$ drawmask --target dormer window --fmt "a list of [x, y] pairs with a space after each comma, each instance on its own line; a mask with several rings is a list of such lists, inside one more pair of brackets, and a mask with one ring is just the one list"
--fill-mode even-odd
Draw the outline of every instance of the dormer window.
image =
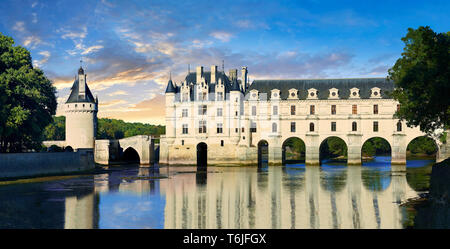
[[331, 88], [330, 90], [329, 88], [329, 97], [327, 98], [332, 99], [339, 99], [338, 91], [339, 90], [335, 88]]
[[258, 100], [258, 91], [256, 90], [251, 90], [250, 93], [250, 100]]
[[271, 99], [275, 100], [279, 100], [280, 98], [280, 90], [276, 89], [273, 89], [271, 92]]
[[359, 89], [357, 88], [354, 88], [350, 89], [350, 97], [348, 98], [360, 98], [359, 91]]
[[308, 97], [306, 98], [311, 99], [318, 99], [318, 91], [316, 89], [312, 88], [308, 90]]
[[370, 98], [381, 98], [381, 89], [377, 87], [373, 87], [375, 88], [371, 88], [371, 94]]
[[289, 99], [298, 99], [298, 90], [293, 88], [294, 89], [290, 89], [289, 92], [288, 100]]

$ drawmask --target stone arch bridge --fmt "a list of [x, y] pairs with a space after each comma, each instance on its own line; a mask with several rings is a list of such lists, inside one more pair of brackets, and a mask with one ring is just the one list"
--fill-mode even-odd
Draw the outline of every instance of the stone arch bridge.
[[[116, 139], [112, 140], [108, 139], [95, 140], [94, 154], [95, 162], [99, 164], [106, 165], [128, 162], [135, 162], [141, 165], [150, 165], [158, 162], [159, 154], [159, 143], [155, 143], [155, 140], [159, 139], [159, 136], [149, 135], [139, 135], [121, 139]], [[65, 141], [44, 141], [43, 144], [48, 147], [52, 145], [56, 145], [65, 149], [73, 147]]]

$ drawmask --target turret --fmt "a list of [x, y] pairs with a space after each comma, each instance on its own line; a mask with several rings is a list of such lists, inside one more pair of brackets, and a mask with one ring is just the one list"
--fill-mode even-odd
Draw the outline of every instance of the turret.
[[166, 121], [166, 135], [167, 141], [170, 145], [174, 142], [176, 134], [176, 123], [175, 102], [176, 88], [172, 81], [170, 76], [170, 78], [167, 85], [165, 93]]
[[241, 91], [239, 82], [235, 79], [234, 79], [231, 86], [230, 93], [230, 114], [231, 118], [230, 119], [231, 123], [230, 126], [231, 142], [232, 142], [236, 144], [239, 142], [241, 133], [240, 122], [241, 109], [242, 97], [242, 93]]
[[84, 148], [93, 149], [95, 145], [96, 129], [97, 125], [98, 97], [94, 98], [86, 82], [86, 76], [82, 67], [78, 68], [78, 76], [75, 80], [72, 86], [70, 95], [65, 104], [66, 128], [66, 146], [70, 146], [74, 149]]

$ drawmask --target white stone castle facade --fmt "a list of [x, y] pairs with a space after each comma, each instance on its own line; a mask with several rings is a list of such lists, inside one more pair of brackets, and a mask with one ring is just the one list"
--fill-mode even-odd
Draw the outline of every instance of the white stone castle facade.
[[[425, 135], [418, 127], [410, 128], [394, 117], [399, 103], [388, 96], [388, 92], [394, 89], [394, 83], [383, 78], [322, 79], [300, 80], [255, 80], [249, 84], [247, 67], [242, 67], [240, 80], [237, 69], [230, 70], [229, 75], [217, 70], [217, 66], [212, 66], [210, 71], [204, 71], [203, 67], [197, 67], [195, 72], [189, 72], [184, 81], [176, 85], [170, 79], [165, 92], [166, 106], [166, 135], [161, 137], [160, 148], [160, 164], [179, 165], [196, 165], [200, 150], [205, 151], [208, 165], [258, 165], [258, 147], [263, 143], [268, 145], [268, 165], [279, 165], [283, 163], [283, 142], [292, 137], [300, 138], [306, 145], [306, 165], [320, 165], [319, 150], [321, 143], [330, 137], [338, 137], [345, 141], [348, 149], [348, 164], [361, 165], [361, 150], [364, 142], [373, 137], [382, 137], [390, 143], [392, 154], [392, 164], [406, 164], [406, 147], [414, 138]], [[448, 146], [435, 139], [438, 148], [437, 161], [441, 161], [447, 157]]]

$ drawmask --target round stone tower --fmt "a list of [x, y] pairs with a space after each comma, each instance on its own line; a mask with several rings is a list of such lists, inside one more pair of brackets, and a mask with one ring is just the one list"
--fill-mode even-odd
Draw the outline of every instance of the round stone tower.
[[84, 148], [94, 149], [97, 129], [98, 98], [94, 98], [86, 82], [86, 74], [81, 66], [78, 71], [78, 75], [73, 84], [70, 95], [66, 102], [64, 107], [65, 111], [66, 123], [65, 127], [66, 131], [66, 146], [70, 146], [74, 149]]

